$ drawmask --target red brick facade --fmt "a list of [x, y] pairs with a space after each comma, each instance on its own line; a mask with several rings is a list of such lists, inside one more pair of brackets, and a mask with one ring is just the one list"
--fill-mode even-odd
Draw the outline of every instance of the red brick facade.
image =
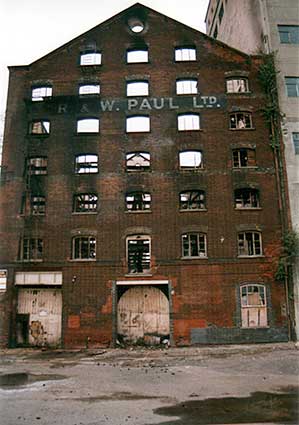
[[[23, 285], [15, 285], [15, 272], [62, 272], [62, 344], [67, 347], [91, 346], [112, 344], [117, 338], [117, 302], [121, 295], [118, 282], [146, 280], [162, 289], [170, 302], [170, 342], [177, 344], [288, 340], [284, 286], [274, 278], [280, 251], [281, 228], [275, 166], [267, 127], [261, 112], [264, 100], [257, 78], [261, 58], [247, 56], [146, 7], [135, 5], [30, 65], [10, 68], [10, 80], [5, 132], [1, 194], [1, 268], [9, 270], [7, 289], [5, 296], [5, 343], [17, 344], [16, 328], [18, 292]], [[267, 326], [241, 326], [240, 285], [262, 285], [266, 292]], [[151, 243], [150, 273], [128, 274], [126, 238], [131, 235], [147, 235]], [[261, 235], [262, 246], [256, 255], [239, 256], [238, 233], [255, 232]], [[139, 191], [151, 193], [151, 211], [125, 211], [125, 193]], [[206, 234], [206, 255], [186, 256], [182, 250], [182, 235]], [[74, 238], [81, 235], [96, 239], [96, 254], [85, 261], [74, 259]], [[149, 96], [136, 97], [139, 106], [128, 110], [125, 83], [129, 81], [149, 81]], [[80, 193], [94, 193], [99, 197], [96, 213], [73, 213], [73, 196]], [[205, 191], [205, 209], [180, 210], [179, 193], [192, 190]], [[150, 171], [126, 172], [126, 154], [131, 152], [149, 152], [151, 157]], [[252, 208], [235, 208], [234, 191], [240, 188], [252, 188], [259, 191], [259, 205]], [[80, 154], [98, 155], [98, 173], [74, 174], [75, 157]], [[26, 247], [20, 250], [21, 238], [43, 239], [42, 261], [25, 261]], [[203, 165], [200, 169], [186, 170], [180, 168], [179, 153], [188, 150], [202, 152]], [[126, 133], [126, 116], [145, 115], [150, 116], [150, 132]], [[200, 114], [200, 130], [178, 131], [177, 116], [185, 112]], [[45, 214], [33, 215], [22, 199], [33, 191], [45, 196]], [[233, 149], [254, 149], [256, 160], [254, 166], [237, 167], [233, 160]], [[100, 119], [99, 133], [76, 134], [76, 120], [90, 117]], [[249, 90], [241, 93], [226, 93], [226, 79], [231, 76], [248, 78]], [[230, 129], [230, 114], [241, 112], [251, 113], [252, 124], [250, 129]], [[176, 79], [196, 79], [198, 94], [183, 96], [176, 94]], [[148, 47], [149, 63], [126, 63], [126, 49], [138, 49]], [[28, 158], [47, 158], [47, 173], [28, 177]], [[79, 65], [80, 53], [89, 51], [102, 53], [102, 65]], [[29, 134], [28, 125], [35, 120], [50, 121], [50, 133], [38, 135]], [[175, 61], [174, 51], [177, 46], [196, 50], [196, 61]], [[99, 83], [102, 91], [98, 96], [78, 96], [78, 86], [88, 83]], [[31, 101], [32, 87], [52, 86], [52, 96], [41, 101]], [[145, 30], [134, 34], [128, 27], [133, 17], [142, 21]], [[116, 100], [112, 111], [103, 111], [99, 105], [101, 100]], [[156, 281], [169, 282], [163, 288]]]

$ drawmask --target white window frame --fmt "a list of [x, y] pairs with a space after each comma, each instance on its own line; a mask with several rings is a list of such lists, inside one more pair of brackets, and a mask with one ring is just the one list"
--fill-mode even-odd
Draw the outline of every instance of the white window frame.
[[39, 262], [43, 261], [43, 239], [36, 237], [23, 237], [20, 242], [20, 260], [26, 262]]
[[99, 131], [99, 127], [100, 123], [98, 118], [81, 118], [77, 120], [77, 134], [88, 133], [98, 133]]
[[[181, 235], [182, 253], [182, 259], [192, 259], [207, 258], [207, 236], [205, 233], [199, 232], [188, 232]], [[199, 255], [192, 255], [192, 242], [196, 237], [197, 253]], [[188, 251], [186, 256], [184, 242], [184, 238], [187, 238], [188, 247]], [[204, 245], [204, 249], [202, 249], [202, 242]], [[199, 239], [204, 239], [202, 240]]]
[[181, 114], [177, 116], [177, 125], [178, 131], [196, 131], [200, 130], [200, 115], [198, 114], [194, 114], [189, 113], [185, 114]]
[[149, 56], [148, 49], [144, 48], [144, 49], [139, 48], [141, 49], [131, 49], [127, 50], [127, 62], [128, 64], [133, 63], [148, 63], [149, 61]]
[[230, 127], [229, 125], [230, 130], [246, 130], [251, 129], [253, 128], [252, 123], [252, 114], [249, 112], [240, 112], [242, 111], [238, 112], [230, 113]]
[[102, 54], [99, 52], [82, 52], [80, 55], [80, 65], [83, 66], [94, 66], [101, 65], [102, 63]]
[[299, 78], [297, 75], [296, 77], [292, 76], [286, 76], [285, 79], [286, 93], [287, 97], [295, 97], [295, 98], [299, 97]]
[[135, 96], [148, 96], [149, 94], [149, 82], [147, 81], [129, 81], [131, 82], [127, 82], [126, 89], [126, 94], [128, 97]]
[[130, 116], [126, 118], [126, 131], [127, 133], [146, 132], [150, 132], [150, 118], [149, 116], [141, 115], [137, 115], [133, 116]]
[[262, 240], [262, 236], [261, 232], [253, 231], [245, 231], [243, 232], [239, 232], [238, 235], [238, 257], [248, 257], [250, 258], [255, 257], [259, 257], [263, 256]]
[[248, 283], [240, 286], [240, 293], [241, 315], [241, 324], [242, 328], [257, 328], [268, 327], [267, 308], [267, 289], [265, 285], [253, 283], [252, 284]]
[[196, 48], [194, 47], [189, 47], [185, 46], [187, 47], [176, 47], [175, 50], [175, 61], [178, 62], [192, 61], [196, 61]]
[[198, 92], [198, 83], [197, 79], [188, 78], [184, 79], [180, 79], [182, 78], [176, 80], [176, 94], [178, 95], [197, 94]]
[[[77, 235], [79, 236], [74, 236], [72, 239], [72, 260], [77, 261], [92, 261], [96, 260], [96, 240], [95, 236], [89, 235]], [[88, 256], [82, 256], [83, 243], [86, 243], [87, 241], [88, 247]], [[76, 253], [77, 247], [79, 252], [79, 256], [76, 256]], [[79, 245], [78, 248], [76, 244], [77, 240]]]

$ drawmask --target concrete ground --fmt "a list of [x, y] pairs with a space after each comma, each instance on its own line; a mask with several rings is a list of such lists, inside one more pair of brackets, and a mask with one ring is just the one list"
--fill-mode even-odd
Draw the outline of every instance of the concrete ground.
[[54, 350], [13, 349], [0, 351], [0, 424], [5, 425], [100, 425], [104, 424], [119, 425], [156, 425], [245, 424], [299, 424], [299, 387], [298, 378], [299, 366], [298, 357], [299, 351], [293, 343], [277, 344], [243, 345], [153, 349], [138, 348], [134, 349]]

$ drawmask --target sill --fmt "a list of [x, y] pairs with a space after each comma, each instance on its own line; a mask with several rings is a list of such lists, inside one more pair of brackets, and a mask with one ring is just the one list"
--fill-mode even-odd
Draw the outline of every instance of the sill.
[[202, 212], [200, 211], [204, 212], [208, 210], [205, 208], [201, 208], [203, 209], [180, 209], [179, 211], [183, 213], [186, 212]]
[[130, 173], [135, 174], [136, 172], [136, 174], [144, 172], [147, 173], [153, 171], [150, 168], [146, 169], [141, 169], [143, 168], [137, 169], [139, 168], [132, 170], [131, 170], [126, 169], [126, 171], [125, 169], [126, 173], [132, 174]]
[[179, 168], [179, 171], [182, 172], [192, 173], [205, 171], [205, 168], [203, 167], [193, 167], [187, 168], [188, 167], [184, 168]]
[[263, 209], [260, 207], [251, 207], [235, 208], [237, 207], [233, 208], [237, 211], [245, 211], [243, 210], [248, 211], [248, 210], [251, 211], [259, 211]]
[[268, 325], [266, 326], [250, 326], [246, 327], [244, 326], [243, 328], [243, 326], [239, 329], [268, 329], [271, 327]]
[[189, 62], [187, 63], [191, 62], [195, 63], [198, 61], [195, 59], [190, 59], [186, 60], [174, 60], [174, 63], [184, 63]]
[[263, 255], [238, 255], [237, 258], [241, 259], [245, 259], [260, 258], [265, 258], [265, 256]]
[[100, 134], [99, 130], [98, 132], [78, 132], [80, 133], [76, 132], [75, 135], [76, 136], [81, 136], [85, 137], [91, 135], [89, 136], [94, 136]]
[[23, 263], [39, 263], [43, 262], [43, 259], [30, 259], [26, 260], [24, 259], [20, 259], [22, 260], [18, 260], [18, 262]]
[[90, 259], [68, 259], [69, 262], [96, 262], [96, 258], [92, 258]]
[[128, 211], [128, 210], [124, 212], [127, 214], [141, 214], [145, 213], [145, 214], [153, 212], [150, 210], [140, 210]]
[[151, 132], [150, 130], [144, 131], [140, 130], [142, 131], [135, 130], [137, 131], [127, 131], [125, 132], [127, 136], [128, 135], [133, 135], [146, 134], [150, 134]]
[[234, 167], [231, 169], [235, 170], [254, 169], [258, 169], [258, 166], [242, 166], [244, 167], [240, 166], [242, 167]]
[[72, 212], [72, 215], [95, 215], [99, 212], [95, 211], [91, 211], [93, 212]]
[[150, 273], [126, 273], [125, 276], [126, 277], [151, 277], [154, 275]]
[[130, 65], [143, 64], [148, 64], [152, 63], [148, 60], [149, 61], [145, 61], [131, 62], [127, 62], [126, 60], [126, 65]]
[[95, 172], [91, 172], [81, 173], [75, 172], [74, 175], [77, 176], [85, 176], [96, 175], [100, 173], [97, 171]]
[[178, 128], [178, 132], [180, 133], [197, 132], [199, 132], [203, 130], [200, 128], [198, 129], [193, 129], [179, 130]]
[[233, 95], [249, 95], [253, 93], [252, 91], [246, 91], [242, 92], [226, 92], [226, 95], [230, 96]]
[[29, 133], [28, 135], [34, 138], [46, 138], [50, 136], [50, 133], [43, 134], [35, 133]]
[[204, 259], [208, 259], [208, 257], [206, 256], [195, 256], [197, 257], [193, 256], [195, 257], [182, 257], [179, 259], [184, 260], [193, 260]]
[[175, 93], [175, 95], [180, 97], [181, 96], [197, 96], [201, 93], [195, 92], [197, 93]]
[[242, 128], [238, 129], [240, 128], [232, 129], [234, 128], [229, 128], [230, 131], [245, 131], [256, 130], [256, 128], [252, 127], [250, 128]]
[[85, 94], [78, 94], [78, 96], [81, 100], [81, 98], [98, 97], [96, 98], [100, 97], [100, 93], [87, 93]]

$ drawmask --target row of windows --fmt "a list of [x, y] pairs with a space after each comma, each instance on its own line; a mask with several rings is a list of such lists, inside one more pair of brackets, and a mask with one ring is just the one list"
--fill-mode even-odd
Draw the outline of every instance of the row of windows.
[[[135, 115], [126, 118], [126, 133], [143, 132], [151, 132], [150, 117], [146, 115]], [[201, 129], [200, 118], [200, 114], [191, 113], [177, 114], [177, 131], [195, 131]], [[229, 130], [244, 130], [253, 128], [251, 113], [243, 112], [234, 112], [229, 115]], [[100, 129], [100, 120], [97, 118], [83, 118], [77, 120], [77, 134], [95, 133], [99, 133]], [[46, 120], [33, 120], [29, 125], [29, 133], [32, 135], [50, 135], [50, 121]]]
[[[134, 152], [126, 153], [126, 160], [125, 164], [127, 172], [140, 172], [149, 171], [151, 168], [151, 156], [149, 152], [143, 152], [138, 151]], [[203, 169], [204, 164], [202, 152], [197, 150], [189, 150], [185, 151], [179, 152], [179, 166], [181, 170], [192, 171]], [[94, 154], [80, 154], [75, 157], [75, 174], [89, 174], [98, 173], [99, 169], [98, 164], [98, 155]], [[232, 162], [233, 168], [256, 167], [256, 162], [255, 149], [246, 148], [232, 149]], [[47, 157], [34, 157], [27, 159], [26, 165], [28, 175], [46, 175], [47, 173], [48, 162]]]
[[[179, 193], [179, 207], [180, 211], [195, 211], [206, 210], [206, 192], [203, 190], [186, 190]], [[255, 209], [260, 207], [260, 197], [258, 189], [246, 188], [239, 188], [234, 191], [234, 205], [236, 209]], [[135, 191], [133, 192], [128, 192], [125, 196], [125, 205], [126, 211], [134, 212], [143, 211], [150, 211], [151, 209], [152, 198], [149, 192]], [[73, 196], [73, 212], [78, 213], [95, 213], [98, 209], [98, 195], [95, 193], [80, 193]], [[40, 194], [31, 194], [30, 201], [30, 213], [33, 215], [44, 215], [46, 211], [46, 197]], [[26, 208], [26, 198], [24, 195], [21, 211], [24, 213]]]
[[[126, 242], [128, 273], [149, 273], [151, 268], [151, 238], [147, 235], [134, 235], [127, 238]], [[193, 258], [197, 259], [202, 258], [207, 258], [207, 234], [199, 232], [189, 232], [181, 235], [181, 254], [182, 258]], [[247, 231], [238, 233], [237, 241], [238, 251], [238, 257], [251, 257], [262, 256], [262, 240], [260, 232], [252, 231]], [[91, 235], [80, 235], [72, 238], [71, 258], [74, 260], [96, 260], [96, 238]], [[27, 261], [39, 261], [43, 260], [43, 239], [39, 238], [25, 238], [21, 238], [19, 256], [20, 260]]]
[[[198, 84], [198, 80], [195, 78], [180, 78], [176, 80], [176, 95], [199, 94]], [[126, 94], [128, 97], [135, 96], [149, 96], [149, 82], [146, 80], [135, 80], [126, 83]], [[227, 93], [244, 93], [249, 92], [248, 78], [239, 78], [228, 78], [226, 81], [226, 87]], [[46, 98], [52, 97], [52, 86], [48, 85], [43, 86], [37, 86], [33, 87], [31, 97], [32, 101], [42, 101]], [[100, 94], [100, 82], [87, 82], [89, 83], [79, 85], [79, 95], [83, 96], [88, 95], [96, 95]]]

